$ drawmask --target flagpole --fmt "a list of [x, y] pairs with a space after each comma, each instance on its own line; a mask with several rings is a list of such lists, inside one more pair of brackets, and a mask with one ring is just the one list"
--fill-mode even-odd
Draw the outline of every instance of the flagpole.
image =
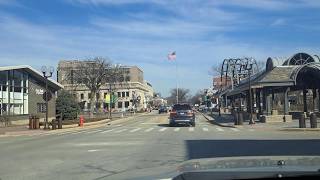
[[178, 79], [178, 66], [177, 59], [175, 59], [176, 63], [175, 62], [176, 68], [176, 102], [178, 105], [179, 99], [179, 94]]

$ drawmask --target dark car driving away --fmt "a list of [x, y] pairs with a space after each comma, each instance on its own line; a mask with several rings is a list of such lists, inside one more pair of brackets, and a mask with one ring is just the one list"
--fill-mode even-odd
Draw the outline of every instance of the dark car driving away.
[[159, 114], [163, 113], [167, 113], [168, 112], [168, 108], [165, 106], [161, 106], [159, 109]]
[[184, 124], [188, 125], [195, 126], [195, 114], [190, 105], [188, 104], [175, 104], [173, 107], [171, 112], [170, 113], [170, 120], [169, 124], [170, 126], [174, 126], [180, 124]]

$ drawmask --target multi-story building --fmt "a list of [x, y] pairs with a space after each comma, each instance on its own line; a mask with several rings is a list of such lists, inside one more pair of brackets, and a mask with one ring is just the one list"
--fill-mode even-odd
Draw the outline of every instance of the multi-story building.
[[56, 114], [56, 92], [62, 88], [63, 86], [51, 79], [48, 79], [48, 94], [52, 95], [48, 102], [48, 108], [46, 106], [46, 102], [44, 98], [44, 94], [46, 91], [46, 80], [41, 73], [29, 66], [25, 65], [19, 66], [10, 66], [0, 67], [0, 118], [7, 117], [11, 124], [26, 124], [28, 121], [30, 115], [37, 115], [40, 119], [40, 121], [43, 121], [47, 110], [48, 109], [48, 119], [50, 120], [55, 118]]
[[[136, 108], [137, 110], [141, 110], [148, 107], [149, 102], [152, 100], [153, 94], [154, 92], [151, 84], [144, 80], [143, 71], [139, 67], [135, 66], [120, 66], [121, 70], [126, 73], [125, 81], [121, 83], [117, 82], [112, 84], [111, 88], [116, 100], [113, 104], [111, 101], [112, 110], [120, 111], [126, 109]], [[57, 77], [57, 81], [64, 85], [64, 89], [70, 91], [75, 97], [81, 105], [83, 110], [89, 110], [93, 104], [90, 102], [91, 92], [85, 85], [81, 84], [76, 84], [69, 80], [68, 81], [67, 75], [76, 68], [78, 63], [85, 63], [82, 61], [70, 60], [72, 61], [60, 61], [58, 65]], [[98, 110], [109, 110], [109, 103], [105, 98], [110, 95], [110, 83], [106, 83], [101, 86], [96, 96], [96, 104], [92, 106]]]

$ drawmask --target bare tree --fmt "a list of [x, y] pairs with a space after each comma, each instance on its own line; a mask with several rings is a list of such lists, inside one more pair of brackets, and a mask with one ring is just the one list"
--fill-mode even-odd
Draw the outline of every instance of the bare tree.
[[204, 95], [204, 92], [200, 90], [198, 91], [191, 97], [190, 98], [188, 101], [192, 104], [200, 104], [202, 96]]
[[100, 57], [96, 57], [94, 58], [90, 58], [80, 62], [76, 63], [74, 67], [70, 70], [68, 75], [67, 76], [73, 85], [83, 85], [90, 90], [90, 101], [91, 105], [90, 109], [91, 113], [93, 112], [97, 97], [96, 96], [100, 89], [103, 84], [106, 83], [106, 79], [107, 73], [106, 69], [110, 68], [112, 64], [110, 61], [105, 58]]
[[[184, 103], [188, 102], [190, 90], [188, 89], [183, 88], [179, 88], [178, 90], [178, 94], [179, 102]], [[176, 103], [176, 99], [177, 93], [176, 88], [170, 90], [170, 96], [166, 98], [168, 102], [168, 104], [174, 104]]]
[[217, 63], [219, 64], [214, 65], [209, 69], [208, 74], [213, 76], [217, 76], [221, 75], [221, 69], [222, 63]]

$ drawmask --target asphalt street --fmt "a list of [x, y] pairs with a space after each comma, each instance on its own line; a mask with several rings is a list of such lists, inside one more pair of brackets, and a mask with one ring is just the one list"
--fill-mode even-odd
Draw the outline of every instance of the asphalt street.
[[133, 179], [140, 176], [159, 178], [171, 178], [162, 176], [165, 171], [175, 171], [180, 164], [188, 160], [203, 158], [242, 156], [287, 155], [320, 155], [320, 137], [318, 132], [295, 132], [264, 129], [256, 126], [232, 128], [226, 127], [220, 127], [207, 122], [205, 118], [198, 114], [195, 127], [168, 127], [168, 114], [158, 114], [154, 112], [133, 118], [118, 120], [99, 127], [64, 131], [60, 131], [56, 133], [30, 136], [0, 137], [0, 180], [9, 179]]

